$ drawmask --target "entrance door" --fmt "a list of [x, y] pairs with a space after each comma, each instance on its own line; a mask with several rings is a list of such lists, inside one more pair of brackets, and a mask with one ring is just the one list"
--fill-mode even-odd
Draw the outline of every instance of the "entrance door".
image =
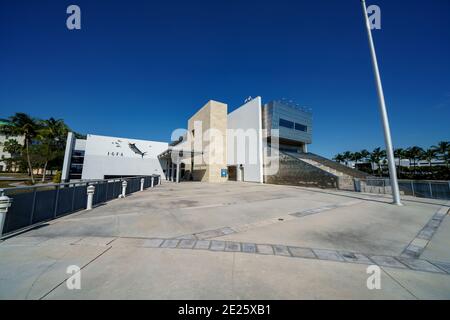
[[235, 166], [228, 166], [228, 180], [231, 181], [237, 181], [237, 167]]

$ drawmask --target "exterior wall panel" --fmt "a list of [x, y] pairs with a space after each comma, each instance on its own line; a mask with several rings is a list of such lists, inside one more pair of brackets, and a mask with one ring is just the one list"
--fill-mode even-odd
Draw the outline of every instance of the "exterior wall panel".
[[[195, 114], [188, 120], [188, 130], [193, 141], [189, 142], [194, 148], [195, 153], [194, 158], [194, 168], [192, 168], [188, 162], [186, 167], [192, 170], [193, 180], [197, 181], [214, 182], [223, 182], [227, 181], [227, 177], [221, 177], [221, 170], [227, 168], [226, 162], [227, 160], [227, 138], [226, 134], [227, 124], [227, 105], [223, 103], [211, 100], [206, 104]], [[197, 150], [197, 145], [199, 146], [200, 150]]]
[[263, 183], [263, 169], [262, 146], [262, 131], [261, 98], [257, 97], [232, 112], [228, 116], [228, 133], [227, 137], [228, 145], [227, 144], [228, 165], [236, 165], [238, 168], [241, 163], [243, 166], [243, 181]]
[[[111, 137], [92, 135], [88, 135], [87, 137], [82, 176], [82, 179], [103, 179], [104, 176], [123, 176], [146, 175], [158, 174], [164, 176], [163, 170], [160, 162], [157, 156], [168, 148], [168, 144], [163, 142], [148, 141], [124, 138]], [[144, 153], [143, 155], [138, 152]]]
[[[290, 105], [278, 101], [274, 101], [265, 105], [263, 108], [267, 110], [265, 116], [266, 120], [264, 121], [267, 129], [279, 129], [279, 137], [283, 139], [288, 139], [293, 141], [297, 141], [308, 144], [312, 143], [312, 134], [313, 130], [312, 123], [312, 114]], [[286, 128], [279, 125], [280, 118], [286, 120], [303, 125], [307, 127], [307, 131], [305, 132], [298, 130]]]

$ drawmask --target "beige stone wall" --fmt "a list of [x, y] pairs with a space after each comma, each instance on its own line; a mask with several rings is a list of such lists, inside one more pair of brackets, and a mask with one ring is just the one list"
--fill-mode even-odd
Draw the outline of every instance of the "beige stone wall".
[[193, 116], [188, 120], [188, 129], [191, 137], [193, 137], [193, 141], [189, 141], [195, 151], [202, 151], [203, 155], [198, 154], [194, 155], [194, 167], [192, 171], [190, 160], [186, 164], [186, 169], [190, 169], [193, 173], [193, 177], [195, 181], [216, 182], [222, 182], [227, 181], [227, 177], [221, 177], [221, 169], [227, 169], [226, 139], [227, 121], [227, 105], [220, 102], [210, 100]]

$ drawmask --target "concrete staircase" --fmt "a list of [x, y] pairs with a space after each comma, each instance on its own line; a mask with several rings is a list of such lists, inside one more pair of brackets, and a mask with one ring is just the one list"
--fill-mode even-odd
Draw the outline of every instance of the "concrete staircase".
[[320, 156], [312, 153], [286, 153], [290, 155], [290, 156], [298, 158], [301, 161], [315, 167], [336, 177], [338, 181], [338, 188], [345, 190], [355, 190], [354, 179], [356, 178], [363, 179], [367, 177], [367, 174], [357, 170], [353, 169]]
[[[322, 188], [329, 188], [356, 191], [355, 178], [365, 180], [368, 176], [366, 173], [353, 169], [312, 153], [297, 153], [293, 152], [279, 151], [278, 171], [273, 173], [264, 172], [264, 182], [271, 184], [291, 185]], [[267, 164], [273, 160], [268, 159], [265, 154], [264, 163]]]
[[300, 159], [300, 160], [308, 163], [337, 177], [338, 179], [338, 187], [339, 189], [348, 190], [352, 190], [353, 192], [354, 188], [353, 177], [349, 175], [332, 168], [329, 167], [314, 160], [310, 159]]

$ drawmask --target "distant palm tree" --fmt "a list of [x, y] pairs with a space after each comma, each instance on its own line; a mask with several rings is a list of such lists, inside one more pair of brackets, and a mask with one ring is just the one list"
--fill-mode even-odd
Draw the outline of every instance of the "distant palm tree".
[[342, 154], [338, 153], [333, 159], [335, 161], [339, 163], [343, 162], [344, 160], [345, 162], [344, 156]]
[[352, 152], [348, 151], [347, 151], [343, 153], [344, 161], [345, 161], [345, 165], [348, 166], [348, 161], [352, 160], [353, 154]]
[[398, 166], [402, 165], [401, 164], [402, 156], [403, 158], [404, 149], [400, 148], [396, 148], [395, 150], [394, 148], [394, 157], [398, 159]]
[[371, 153], [370, 152], [369, 159], [372, 165], [372, 171], [374, 171], [373, 164], [376, 164], [378, 168], [378, 172], [381, 177], [382, 174], [380, 162], [384, 156], [384, 154], [383, 149], [382, 151], [380, 147], [376, 147]]
[[417, 146], [414, 146], [407, 149], [407, 151], [408, 157], [411, 163], [411, 159], [413, 162], [414, 174], [416, 174], [416, 168], [417, 160], [421, 159], [422, 155], [424, 151], [423, 149]]
[[57, 156], [59, 151], [64, 150], [64, 145], [69, 129], [62, 119], [55, 120], [54, 118], [49, 118], [51, 119], [41, 121], [41, 128], [37, 132], [37, 136], [42, 142], [45, 147], [43, 151], [44, 161], [42, 180], [42, 182], [45, 182], [46, 173], [48, 164], [49, 161], [53, 159]]
[[24, 113], [17, 112], [12, 116], [7, 119], [0, 119], [6, 123], [6, 124], [0, 126], [0, 132], [8, 137], [13, 136], [23, 136], [25, 145], [25, 151], [30, 177], [33, 184], [35, 183], [31, 161], [30, 156], [30, 152], [29, 148], [31, 144], [33, 139], [37, 136], [37, 132], [39, 129], [39, 125], [35, 119]]
[[352, 159], [355, 163], [355, 169], [358, 162], [358, 161], [362, 160], [364, 158], [362, 154], [359, 152], [354, 152], [352, 155], [351, 161]]
[[430, 168], [432, 165], [432, 159], [433, 161], [436, 157], [437, 153], [436, 149], [432, 148], [430, 148], [423, 152], [421, 156], [421, 159], [426, 160], [429, 164]]
[[368, 156], [369, 158], [370, 152], [368, 150], [364, 149], [360, 151], [360, 153], [363, 159], [366, 160], [367, 160]]
[[406, 156], [405, 157], [406, 150], [402, 148], [398, 148], [394, 149], [394, 157], [398, 159], [398, 170], [400, 174], [401, 172], [401, 162]]
[[450, 153], [450, 142], [448, 141], [440, 141], [437, 146], [432, 146], [439, 154], [441, 158], [445, 161], [447, 168], [449, 167]]

